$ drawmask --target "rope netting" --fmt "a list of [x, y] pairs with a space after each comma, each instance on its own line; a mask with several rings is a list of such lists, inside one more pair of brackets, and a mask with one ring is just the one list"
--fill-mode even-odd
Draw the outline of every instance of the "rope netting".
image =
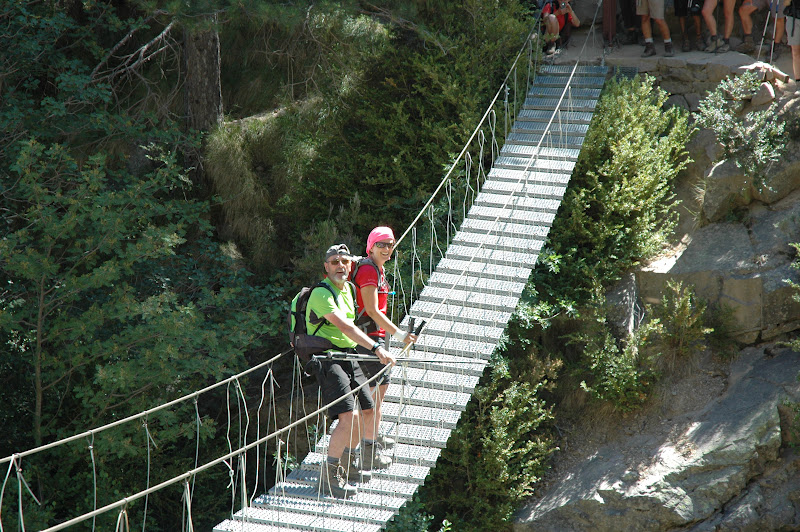
[[[131, 530], [133, 508], [142, 530], [146, 530], [150, 495], [168, 488], [181, 489], [182, 530], [193, 531], [192, 506], [196, 476], [215, 467], [227, 469], [231, 515], [254, 504], [258, 494], [285, 483], [298, 463], [296, 456], [308, 450], [324, 461], [331, 427], [324, 411], [347, 398], [347, 394], [328, 404], [322, 404], [319, 388], [315, 388], [316, 398], [305, 396], [304, 371], [294, 356], [290, 391], [279, 398], [274, 365], [292, 352], [288, 349], [261, 363], [207, 387], [145, 411], [96, 428], [0, 459], [0, 464], [7, 464], [7, 471], [0, 488], [0, 532], [4, 531], [2, 518], [9, 486], [16, 480], [16, 514], [20, 529], [25, 530], [25, 507], [39, 503], [22, 466], [33, 457], [62, 446], [83, 444], [90, 463], [93, 491], [90, 495], [92, 510], [47, 528], [45, 532], [60, 530], [91, 520], [93, 532], [97, 527], [97, 516], [116, 511], [116, 531]], [[409, 311], [453, 243], [457, 231], [479, 194], [509, 134], [540, 67], [538, 19], [481, 119], [446, 174], [412, 222], [397, 239], [394, 259], [389, 272], [392, 296], [388, 315], [393, 322], [411, 326]], [[143, 488], [133, 494], [102, 504], [99, 500], [110, 495], [98, 491], [98, 450], [96, 438], [106, 432], [123, 426], [133, 427], [138, 421], [141, 445], [146, 451], [146, 463], [142, 464]], [[434, 372], [445, 364], [451, 366], [448, 377], [474, 375], [474, 369], [461, 361], [444, 357], [429, 362], [423, 349], [410, 346], [402, 348], [387, 335], [387, 345], [398, 357], [398, 366], [385, 368], [349, 394], [355, 398], [362, 388], [373, 388], [384, 373], [391, 371], [397, 400], [391, 412], [384, 412], [382, 424], [371, 427], [373, 434], [383, 433], [398, 438], [407, 392], [417, 370]], [[155, 466], [152, 453], [158, 446], [151, 429], [154, 417], [182, 406], [191, 419], [173, 419], [174, 423], [184, 425], [194, 440], [193, 467], [176, 476], [154, 483]], [[517, 200], [542, 153], [565, 147], [567, 141], [561, 117], [574, 109], [570, 83], [586, 47], [587, 37], [560, 96], [554, 101], [552, 113], [525, 165], [523, 174], [505, 200], [505, 206]], [[224, 391], [226, 454], [202, 461], [203, 420], [198, 404], [203, 397]], [[423, 318], [421, 336], [447, 305], [462, 305], [451, 297], [468, 266], [483, 252], [483, 243], [471, 248], [462, 272], [446, 275], [448, 288], [437, 290], [436, 300]], [[475, 311], [478, 322], [499, 322], [503, 304], [494, 302]], [[242, 381], [260, 379], [258, 406], [248, 406], [248, 394]], [[389, 507], [398, 498], [388, 490], [378, 495]], [[501, 231], [496, 219], [488, 224], [490, 233]], [[442, 381], [441, 391], [452, 393], [452, 382]], [[481, 370], [487, 361], [474, 359], [471, 364]], [[588, 34], [593, 35], [599, 4]], [[555, 125], [563, 133], [547, 135]], [[351, 430], [368, 430], [354, 423]], [[498, 128], [498, 114], [503, 126]]]

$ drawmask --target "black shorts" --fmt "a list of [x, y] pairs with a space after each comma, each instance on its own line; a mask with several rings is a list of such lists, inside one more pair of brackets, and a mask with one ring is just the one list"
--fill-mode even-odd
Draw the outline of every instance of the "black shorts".
[[[344, 399], [329, 407], [327, 411], [329, 417], [333, 419], [337, 418], [339, 414], [354, 411], [356, 403], [352, 390], [367, 381], [362, 371], [357, 363], [342, 361], [331, 361], [329, 362], [321, 362], [318, 368], [317, 376], [321, 391], [322, 403], [327, 404], [341, 397], [347, 395]], [[365, 386], [356, 392], [361, 410], [373, 409], [375, 405], [369, 390], [369, 386]]]
[[[358, 345], [356, 348], [357, 353], [375, 356], [375, 362], [367, 362], [361, 361], [358, 363], [361, 367], [366, 379], [370, 379], [385, 368], [385, 364], [381, 363], [371, 351]], [[391, 370], [388, 370], [369, 385], [374, 386], [389, 384]], [[381, 347], [385, 347], [385, 338], [377, 337], [369, 337], [380, 344]]]

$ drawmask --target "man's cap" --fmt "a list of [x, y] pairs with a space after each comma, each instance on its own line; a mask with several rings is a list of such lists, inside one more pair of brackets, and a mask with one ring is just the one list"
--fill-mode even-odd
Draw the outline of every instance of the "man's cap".
[[348, 257], [352, 257], [349, 249], [346, 245], [342, 243], [333, 245], [327, 249], [325, 256], [325, 261], [327, 261], [330, 257], [339, 255]]

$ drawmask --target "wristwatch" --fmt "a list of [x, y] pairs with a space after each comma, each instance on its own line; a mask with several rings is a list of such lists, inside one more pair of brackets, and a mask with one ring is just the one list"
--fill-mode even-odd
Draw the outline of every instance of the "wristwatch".
[[370, 350], [373, 354], [377, 352], [375, 351], [380, 347], [380, 343], [379, 342], [375, 342], [372, 346]]

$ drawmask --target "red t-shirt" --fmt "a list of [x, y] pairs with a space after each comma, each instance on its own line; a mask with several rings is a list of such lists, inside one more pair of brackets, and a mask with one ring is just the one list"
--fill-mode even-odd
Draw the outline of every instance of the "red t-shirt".
[[[353, 281], [356, 287], [356, 309], [357, 315], [363, 311], [364, 307], [361, 291], [364, 286], [375, 286], [378, 290], [378, 308], [383, 314], [387, 314], [388, 302], [389, 286], [385, 276], [384, 268], [380, 267], [380, 275], [378, 275], [377, 269], [370, 264], [362, 264], [357, 271]], [[371, 336], [380, 337], [385, 337], [385, 330], [381, 327], [375, 332], [367, 333]]]
[[[559, 31], [563, 30], [565, 26], [567, 21], [571, 21], [572, 18], [570, 14], [565, 15], [556, 13], [555, 15], [558, 21], [559, 27]], [[554, 13], [554, 3], [547, 3], [542, 9], [542, 15]]]

